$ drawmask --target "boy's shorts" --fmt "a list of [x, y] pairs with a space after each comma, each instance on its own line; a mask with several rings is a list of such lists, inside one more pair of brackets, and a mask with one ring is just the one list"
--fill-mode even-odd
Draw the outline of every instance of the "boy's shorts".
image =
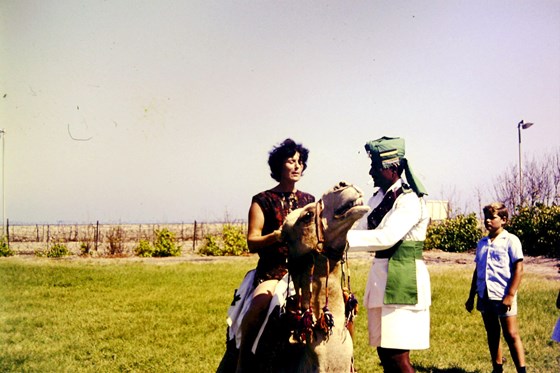
[[517, 293], [514, 297], [510, 310], [508, 311], [505, 305], [501, 301], [495, 300], [490, 300], [486, 297], [477, 297], [477, 310], [482, 313], [486, 313], [493, 314], [499, 317], [517, 316]]

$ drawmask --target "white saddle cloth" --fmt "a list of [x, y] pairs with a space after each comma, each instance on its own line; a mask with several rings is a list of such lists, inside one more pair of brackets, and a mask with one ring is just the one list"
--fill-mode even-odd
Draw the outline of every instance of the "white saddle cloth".
[[[227, 323], [229, 327], [229, 332], [228, 336], [229, 340], [235, 338], [236, 342], [236, 347], [239, 348], [241, 341], [241, 324], [244, 316], [250, 306], [254, 289], [253, 284], [255, 274], [255, 270], [250, 270], [245, 276], [239, 288], [235, 292], [235, 297], [234, 301], [228, 310], [227, 316]], [[273, 311], [279, 306], [280, 314], [284, 313], [284, 310], [287, 298], [295, 294], [295, 290], [294, 285], [287, 273], [278, 283], [275, 289], [265, 320], [262, 325], [252, 347], [253, 354], [255, 353], [261, 336]]]
[[243, 317], [247, 311], [251, 303], [252, 295], [254, 290], [253, 283], [256, 271], [254, 269], [248, 272], [247, 272], [238, 289], [235, 290], [234, 299], [228, 310], [226, 323], [229, 327], [228, 340], [235, 338], [236, 342], [236, 347], [239, 348], [241, 341], [241, 325]]

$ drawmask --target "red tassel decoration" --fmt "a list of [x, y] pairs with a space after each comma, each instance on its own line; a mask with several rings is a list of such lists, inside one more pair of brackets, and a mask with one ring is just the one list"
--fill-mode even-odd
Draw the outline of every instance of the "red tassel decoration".
[[319, 327], [327, 336], [327, 337], [332, 334], [332, 329], [334, 326], [334, 317], [328, 308], [328, 306], [326, 306], [322, 309], [322, 313], [318, 325], [319, 323]]

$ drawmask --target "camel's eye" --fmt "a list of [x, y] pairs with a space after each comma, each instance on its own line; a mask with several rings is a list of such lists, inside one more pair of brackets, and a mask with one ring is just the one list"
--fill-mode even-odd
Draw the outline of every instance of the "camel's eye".
[[308, 224], [311, 223], [314, 217], [314, 213], [311, 211], [307, 211], [300, 217], [299, 221], [304, 224]]

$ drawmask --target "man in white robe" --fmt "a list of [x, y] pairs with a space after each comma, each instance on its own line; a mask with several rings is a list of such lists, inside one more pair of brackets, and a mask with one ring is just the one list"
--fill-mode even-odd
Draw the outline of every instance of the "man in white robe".
[[[411, 171], [404, 154], [404, 140], [399, 138], [390, 138], [384, 137], [367, 143], [365, 147], [371, 157], [371, 166], [370, 173], [378, 190], [368, 202], [372, 211], [368, 216], [364, 216], [355, 228], [348, 233], [349, 251], [367, 250], [376, 252], [366, 287], [364, 305], [368, 311], [368, 324], [370, 344], [376, 348], [385, 372], [414, 372], [409, 355], [410, 350], [429, 348], [430, 319], [429, 310], [431, 303], [430, 276], [422, 257], [422, 250], [429, 221], [429, 214], [422, 196], [426, 193], [423, 186]], [[404, 170], [407, 184], [400, 177]]]

